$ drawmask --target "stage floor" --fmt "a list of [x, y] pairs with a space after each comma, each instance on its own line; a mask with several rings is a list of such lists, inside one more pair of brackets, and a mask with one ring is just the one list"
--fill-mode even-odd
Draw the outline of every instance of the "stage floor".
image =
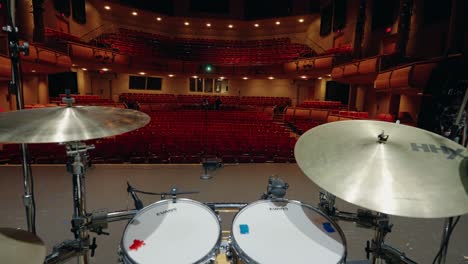
[[[199, 194], [181, 196], [203, 202], [251, 202], [257, 200], [266, 189], [268, 177], [275, 174], [290, 184], [286, 198], [302, 201], [315, 206], [318, 201], [318, 187], [305, 176], [296, 164], [250, 164], [228, 165], [212, 173], [213, 179], [204, 181], [199, 178], [202, 173], [202, 165], [95, 165], [88, 170], [86, 182], [87, 192], [87, 207], [89, 212], [100, 209], [112, 211], [132, 208], [133, 203], [126, 191], [127, 180], [136, 188], [156, 192], [168, 191], [174, 185], [182, 191], [198, 190]], [[72, 239], [70, 224], [72, 212], [72, 185], [71, 176], [66, 173], [64, 165], [33, 166], [36, 187], [37, 223], [38, 235], [47, 243], [49, 253], [52, 246], [66, 239]], [[431, 263], [439, 247], [444, 219], [415, 219], [396, 217], [391, 217], [391, 221], [394, 225], [393, 230], [387, 237], [388, 244], [405, 252], [408, 257], [421, 264]], [[13, 227], [26, 229], [25, 213], [22, 204], [23, 184], [20, 166], [1, 165], [0, 170], [0, 227]], [[110, 236], [101, 236], [97, 238], [98, 246], [95, 257], [91, 259], [91, 263], [108, 264], [117, 262], [117, 250], [126, 222], [114, 222], [109, 225]], [[357, 227], [353, 223], [339, 222], [340, 227], [344, 230], [348, 246], [348, 260], [360, 260], [365, 259], [364, 249], [366, 241], [372, 239], [373, 231]], [[451, 240], [446, 263], [453, 264], [463, 263], [463, 259], [468, 256], [468, 218], [463, 216], [455, 230]], [[337, 209], [344, 211], [355, 212], [357, 207], [337, 199]], [[221, 215], [223, 229], [229, 230], [233, 215], [225, 212]], [[157, 196], [140, 195], [145, 205], [160, 200]], [[77, 263], [73, 260], [68, 263]]]

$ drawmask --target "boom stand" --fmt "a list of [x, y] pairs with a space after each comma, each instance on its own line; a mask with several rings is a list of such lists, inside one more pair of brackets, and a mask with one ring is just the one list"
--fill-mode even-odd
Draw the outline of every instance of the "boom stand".
[[[15, 21], [14, 17], [15, 13], [15, 0], [8, 0], [7, 6], [9, 7], [8, 13], [11, 25], [7, 25], [2, 28], [2, 30], [8, 33], [9, 45], [9, 51], [11, 63], [11, 79], [9, 88], [10, 92], [16, 95], [17, 110], [23, 110], [23, 93], [20, 81], [20, 75], [21, 73], [19, 69], [20, 59], [20, 53], [23, 52], [25, 56], [29, 55], [29, 45], [27, 42], [19, 43], [18, 36], [18, 29], [15, 25]], [[29, 232], [36, 234], [35, 209], [34, 188], [31, 168], [29, 162], [29, 155], [28, 146], [25, 144], [20, 144], [21, 148], [22, 171], [23, 175], [23, 186], [24, 190], [23, 201], [26, 212], [27, 228]]]

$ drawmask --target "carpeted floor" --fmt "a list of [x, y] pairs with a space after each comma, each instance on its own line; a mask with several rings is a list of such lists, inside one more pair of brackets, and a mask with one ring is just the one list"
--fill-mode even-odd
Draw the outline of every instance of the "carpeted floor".
[[[286, 198], [302, 201], [315, 206], [318, 200], [318, 188], [300, 170], [296, 164], [253, 164], [227, 165], [213, 173], [214, 178], [208, 181], [203, 181], [198, 178], [202, 173], [202, 165], [131, 165], [96, 165], [87, 172], [87, 207], [89, 212], [99, 209], [106, 209], [112, 211], [132, 208], [132, 201], [126, 193], [126, 181], [130, 181], [135, 187], [149, 191], [168, 191], [172, 186], [176, 186], [182, 191], [198, 190], [200, 194], [186, 195], [184, 197], [204, 202], [253, 202], [265, 191], [268, 177], [274, 174], [281, 177], [291, 185]], [[64, 165], [52, 166], [33, 166], [33, 173], [36, 183], [37, 223], [38, 235], [47, 243], [49, 253], [52, 246], [65, 239], [71, 239], [70, 220], [72, 213], [72, 199], [71, 176], [66, 173]], [[416, 219], [392, 217], [393, 231], [387, 237], [388, 244], [405, 252], [407, 256], [422, 264], [431, 263], [440, 243], [444, 219]], [[23, 192], [21, 169], [19, 166], [0, 166], [0, 226], [26, 228], [21, 196]], [[110, 223], [109, 230], [110, 236], [98, 236], [98, 246], [95, 257], [91, 259], [91, 263], [107, 264], [116, 263], [118, 247], [126, 222]], [[348, 246], [348, 260], [360, 260], [365, 259], [364, 247], [373, 234], [372, 230], [356, 227], [353, 223], [341, 222], [339, 224], [345, 234]], [[468, 220], [464, 215], [455, 230], [451, 241], [446, 264], [461, 264], [464, 257], [468, 255]], [[221, 216], [223, 229], [229, 230], [233, 214], [224, 212]], [[358, 208], [338, 199], [337, 206], [339, 210], [354, 212]], [[160, 197], [140, 195], [145, 204], [157, 201]]]

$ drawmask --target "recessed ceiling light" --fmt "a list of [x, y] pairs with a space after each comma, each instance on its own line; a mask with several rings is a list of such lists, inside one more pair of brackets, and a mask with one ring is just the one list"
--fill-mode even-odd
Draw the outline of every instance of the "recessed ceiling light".
[[298, 21], [299, 23], [303, 23], [304, 21], [303, 17], [302, 19], [301, 17]]
[[276, 25], [280, 25], [281, 24], [280, 21], [276, 21], [275, 23]]
[[87, 68], [82, 68], [83, 71], [87, 71]]
[[134, 16], [137, 16], [139, 14], [135, 11], [134, 10], [131, 14]]
[[33, 73], [37, 72], [35, 71], [37, 70], [32, 70]]
[[211, 27], [211, 23], [207, 23], [206, 25], [207, 27]]
[[145, 75], [147, 73], [143, 72], [139, 72], [140, 75]]
[[109, 69], [107, 68], [103, 68], [100, 70], [107, 72], [105, 71], [109, 71]]
[[249, 77], [244, 77], [241, 79], [247, 80], [248, 78]]
[[157, 17], [156, 19], [157, 21], [161, 21], [163, 19], [161, 17]]
[[106, 5], [106, 6], [103, 7], [107, 10], [110, 10], [111, 8], [111, 7]]
[[327, 74], [328, 77], [331, 77], [331, 74]]
[[308, 77], [306, 76], [301, 76], [302, 79], [306, 79]]
[[254, 24], [255, 27], [259, 27], [259, 24]]
[[196, 76], [191, 76], [194, 78], [198, 78], [198, 76], [194, 75]]
[[218, 78], [222, 80], [226, 77], [222, 76], [220, 77]]
[[186, 26], [189, 26], [190, 24], [190, 23], [186, 21], [187, 22], [184, 22], [185, 27]]
[[175, 76], [172, 74], [167, 75], [172, 78], [173, 77]]
[[323, 77], [318, 77], [317, 79], [321, 80], [322, 78]]
[[275, 78], [273, 76], [269, 76], [268, 79], [273, 80]]
[[233, 25], [231, 24], [228, 25], [229, 28], [233, 28]]

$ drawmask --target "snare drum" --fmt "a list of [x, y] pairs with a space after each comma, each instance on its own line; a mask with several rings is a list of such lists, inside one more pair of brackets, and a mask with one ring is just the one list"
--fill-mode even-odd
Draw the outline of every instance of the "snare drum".
[[187, 199], [163, 200], [150, 205], [139, 211], [126, 227], [123, 236], [121, 244], [121, 249], [123, 256], [123, 262], [126, 264], [147, 264], [160, 263], [183, 264], [193, 263], [198, 264], [210, 263], [215, 256], [219, 248], [221, 236], [221, 230], [220, 223], [216, 214], [207, 206], [199, 202]]
[[343, 233], [339, 226], [318, 209], [297, 201], [280, 199], [276, 200], [260, 200], [252, 203], [243, 208], [234, 218], [232, 228], [231, 246], [233, 250], [235, 262], [245, 263], [280, 264], [289, 263], [300, 264], [311, 263], [330, 264], [345, 263], [346, 255], [346, 241]]

